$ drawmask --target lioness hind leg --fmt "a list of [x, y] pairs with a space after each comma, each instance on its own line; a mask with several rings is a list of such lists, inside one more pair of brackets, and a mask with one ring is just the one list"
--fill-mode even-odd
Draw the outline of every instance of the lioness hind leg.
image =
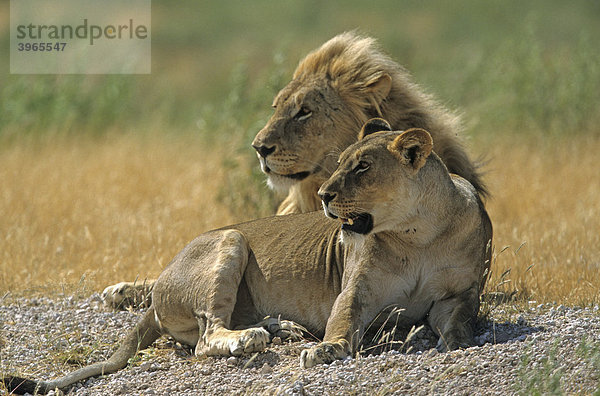
[[435, 302], [432, 307], [429, 314], [429, 322], [432, 328], [440, 337], [437, 346], [438, 351], [444, 352], [461, 348], [466, 348], [474, 345], [473, 334], [473, 329], [479, 308], [478, 288], [476, 285], [462, 293], [453, 297]]
[[[237, 304], [244, 306], [243, 302], [237, 302], [240, 287], [247, 265], [250, 254], [250, 249], [246, 239], [243, 234], [235, 230], [225, 230], [213, 233], [201, 241], [201, 245], [189, 247], [190, 255], [194, 256], [209, 245], [214, 254], [207, 254], [203, 262], [193, 263], [190, 267], [193, 271], [188, 275], [190, 279], [195, 279], [193, 289], [185, 293], [193, 296], [194, 304], [193, 312], [198, 323], [198, 337], [195, 350], [195, 355], [223, 355], [227, 356], [259, 351], [265, 349], [270, 337], [268, 332], [259, 326], [242, 330], [231, 330], [232, 315]], [[176, 276], [180, 275], [179, 269], [175, 265], [172, 270]], [[155, 291], [161, 293], [163, 286], [160, 282]], [[242, 294], [239, 298], [246, 298]]]
[[155, 281], [156, 280], [148, 280], [141, 282], [121, 282], [117, 284], [106, 287], [102, 294], [102, 299], [106, 307], [114, 309], [120, 309], [146, 307], [151, 304], [151, 294]]

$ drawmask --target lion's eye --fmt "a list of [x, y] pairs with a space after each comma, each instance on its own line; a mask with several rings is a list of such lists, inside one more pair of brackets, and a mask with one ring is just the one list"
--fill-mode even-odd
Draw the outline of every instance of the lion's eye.
[[370, 166], [366, 161], [360, 161], [356, 166], [354, 169], [354, 172], [358, 174], [364, 172], [368, 170]]
[[302, 121], [307, 119], [312, 115], [312, 111], [305, 107], [301, 107], [294, 117], [295, 120], [298, 121]]

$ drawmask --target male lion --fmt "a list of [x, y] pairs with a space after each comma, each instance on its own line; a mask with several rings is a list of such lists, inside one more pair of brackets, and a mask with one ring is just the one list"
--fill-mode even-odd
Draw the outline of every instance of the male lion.
[[[257, 135], [252, 144], [256, 150], [270, 187], [288, 194], [277, 210], [278, 215], [315, 211], [321, 207], [317, 192], [322, 183], [327, 180], [336, 166], [337, 155], [357, 140], [357, 132], [368, 119], [379, 116], [387, 119], [395, 130], [422, 128], [428, 130], [436, 144], [436, 151], [451, 172], [460, 175], [472, 184], [480, 195], [485, 196], [487, 192], [476, 166], [468, 157], [456, 133], [460, 130], [459, 119], [437, 103], [413, 82], [408, 72], [379, 50], [373, 38], [364, 38], [352, 33], [343, 33], [328, 41], [301, 61], [293, 75], [292, 81], [280, 91], [273, 101], [275, 112], [267, 124]], [[134, 305], [146, 299], [154, 281], [148, 281], [143, 284], [123, 282], [107, 287], [103, 294], [104, 302], [111, 307]]]
[[97, 363], [50, 382], [37, 382], [9, 376], [3, 380], [10, 389], [32, 392], [36, 386], [42, 391], [67, 387], [87, 377], [118, 371], [139, 350], [147, 347], [162, 334], [169, 334], [179, 342], [194, 346], [196, 355], [235, 355], [264, 350], [273, 332], [294, 335], [301, 327], [289, 322], [264, 317], [290, 319], [323, 338], [323, 342], [303, 351], [300, 357], [301, 367], [308, 367], [346, 357], [354, 352], [366, 326], [385, 308], [395, 306], [401, 309], [398, 320], [407, 326], [425, 318], [440, 337], [438, 348], [445, 350], [472, 345], [472, 325], [479, 309], [479, 299], [490, 257], [491, 223], [475, 189], [461, 177], [449, 174], [444, 164], [432, 150], [432, 137], [423, 129], [412, 129], [405, 132], [375, 131], [390, 128], [380, 119], [364, 126], [359, 140], [340, 155], [338, 168], [319, 190], [326, 216], [318, 212], [265, 218], [205, 233], [186, 246], [164, 270], [152, 290], [152, 305], [116, 352], [106, 361]]
[[277, 210], [277, 214], [301, 213], [316, 210], [320, 207], [320, 200], [317, 194], [319, 187], [333, 172], [338, 154], [357, 140], [357, 131], [371, 117], [382, 117], [389, 121], [395, 130], [405, 130], [411, 128], [422, 128], [428, 130], [436, 144], [436, 151], [451, 173], [458, 174], [470, 182], [481, 195], [486, 195], [486, 190], [476, 166], [465, 152], [457, 135], [460, 125], [458, 118], [438, 104], [417, 85], [413, 82], [408, 72], [378, 49], [374, 40], [346, 32], [336, 36], [308, 55], [300, 62], [293, 75], [293, 79], [277, 94], [273, 102], [275, 112], [264, 128], [256, 136], [252, 144], [257, 152], [263, 172], [268, 176], [268, 183], [272, 188], [288, 194]]

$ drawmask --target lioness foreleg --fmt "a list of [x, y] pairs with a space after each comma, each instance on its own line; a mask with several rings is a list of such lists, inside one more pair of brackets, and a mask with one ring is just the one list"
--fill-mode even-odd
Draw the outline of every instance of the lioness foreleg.
[[440, 337], [437, 345], [437, 349], [442, 352], [469, 347], [474, 344], [473, 337], [473, 330], [479, 307], [478, 285], [473, 285], [472, 287], [459, 294], [443, 300], [437, 301], [433, 304], [429, 314], [429, 323], [432, 328]]
[[302, 351], [300, 358], [300, 364], [302, 368], [307, 368], [320, 364], [327, 364], [339, 359], [343, 359], [352, 354], [357, 348], [358, 341], [362, 335], [364, 324], [373, 318], [366, 318], [363, 312], [376, 312], [377, 310], [365, 302], [367, 299], [361, 296], [361, 293], [357, 285], [352, 285], [345, 288], [336, 299], [330, 316], [327, 323], [325, 335], [323, 341], [312, 348]]

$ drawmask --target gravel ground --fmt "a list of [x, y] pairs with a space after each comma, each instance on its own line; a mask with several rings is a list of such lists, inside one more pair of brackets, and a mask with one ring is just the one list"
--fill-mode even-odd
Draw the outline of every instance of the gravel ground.
[[[569, 394], [589, 394], [600, 391], [600, 311], [598, 307], [581, 309], [561, 306], [529, 304], [531, 308], [518, 312], [506, 304], [493, 309], [487, 319], [480, 321], [476, 334], [477, 347], [441, 354], [434, 349], [436, 338], [426, 325], [405, 345], [395, 344], [394, 349], [387, 345], [384, 352], [364, 353], [356, 358], [304, 370], [298, 368], [300, 351], [314, 343], [309, 341], [272, 345], [263, 353], [241, 358], [211, 358], [200, 360], [191, 356], [189, 350], [163, 337], [151, 348], [143, 352], [138, 360], [120, 372], [76, 385], [71, 392], [77, 395], [108, 395], [131, 394], [139, 395], [258, 394], [318, 395], [325, 394], [429, 394], [497, 395], [565, 392]], [[31, 378], [50, 379], [64, 374], [78, 367], [107, 357], [116, 347], [122, 333], [133, 326], [139, 317], [140, 312], [110, 312], [101, 307], [98, 294], [86, 299], [70, 298], [6, 299], [0, 302], [0, 320], [2, 327], [0, 335], [0, 374], [18, 373]], [[404, 339], [405, 333], [397, 337]]]

